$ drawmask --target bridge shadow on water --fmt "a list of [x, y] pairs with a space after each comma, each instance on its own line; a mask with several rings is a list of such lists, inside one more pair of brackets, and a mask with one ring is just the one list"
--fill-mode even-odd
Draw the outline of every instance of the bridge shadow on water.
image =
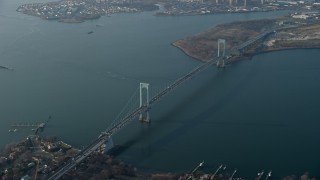
[[[235, 97], [239, 95], [240, 91], [239, 90], [246, 86], [247, 83], [250, 83], [250, 77], [254, 71], [245, 76], [247, 76], [232, 84], [225, 85], [225, 80], [229, 80], [228, 74], [228, 69], [220, 70], [219, 68], [214, 76], [207, 79], [201, 83], [199, 87], [192, 91], [187, 97], [183, 99], [168, 112], [159, 118], [155, 123], [157, 125], [152, 125], [141, 131], [136, 135], [128, 140], [118, 151], [117, 155], [120, 155], [130, 149], [139, 154], [133, 154], [134, 157], [129, 157], [135, 162], [139, 162], [139, 164], [143, 164], [143, 162], [148, 160], [151, 155], [164, 150], [162, 148], [188, 133], [194, 131], [195, 128], [202, 124], [210, 123], [211, 124], [217, 124], [229, 126], [230, 125], [251, 126], [258, 127], [262, 126], [285, 127], [288, 125], [273, 123], [228, 121], [224, 121], [221, 119], [213, 119], [208, 121], [208, 117], [212, 116], [212, 114], [220, 112], [221, 109]], [[196, 102], [204, 98], [204, 96], [213, 100], [201, 111], [195, 114], [191, 117], [185, 118], [178, 117], [180, 120], [173, 119], [179, 115], [176, 114], [182, 114], [188, 110], [193, 102]], [[215, 89], [219, 88], [219, 86], [226, 86], [231, 87], [226, 90], [225, 93], [217, 97], [216, 95], [212, 95]], [[141, 142], [146, 142], [147, 145], [139, 150], [135, 149], [136, 150], [131, 149], [134, 145]], [[157, 140], [148, 141], [147, 138], [153, 135], [157, 135], [158, 134], [164, 135], [160, 137], [157, 136]], [[170, 124], [179, 122], [178, 127], [172, 128]], [[170, 129], [170, 131], [164, 133], [163, 129]], [[185, 83], [178, 91], [187, 86]], [[214, 165], [209, 163], [208, 166], [213, 167]]]

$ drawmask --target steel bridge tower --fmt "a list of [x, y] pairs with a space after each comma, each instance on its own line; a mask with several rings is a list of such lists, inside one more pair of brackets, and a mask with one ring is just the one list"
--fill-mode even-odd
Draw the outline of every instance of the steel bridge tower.
[[109, 151], [110, 150], [114, 147], [114, 143], [112, 138], [110, 135], [109, 137], [105, 139], [104, 143], [97, 149], [98, 152], [102, 154], [107, 154]]
[[[225, 53], [225, 39], [218, 39], [218, 50], [217, 57], [219, 58], [221, 56], [222, 58], [222, 60], [219, 59], [220, 60], [217, 60], [217, 64], [216, 62], [217, 67], [224, 67], [225, 65], [225, 59], [224, 61]], [[222, 54], [222, 55], [220, 55], [220, 51], [221, 51], [220, 48], [221, 44], [223, 45]]]
[[[140, 107], [145, 106], [146, 106], [148, 110], [149, 108], [149, 100], [150, 102], [149, 94], [150, 96], [149, 91], [149, 84], [147, 83], [140, 83]], [[140, 112], [139, 119], [142, 122], [150, 123], [149, 110], [145, 111], [147, 112], [141, 113]], [[143, 96], [144, 88], [146, 91], [146, 102], [143, 102]], [[144, 114], [146, 115], [144, 118]]]

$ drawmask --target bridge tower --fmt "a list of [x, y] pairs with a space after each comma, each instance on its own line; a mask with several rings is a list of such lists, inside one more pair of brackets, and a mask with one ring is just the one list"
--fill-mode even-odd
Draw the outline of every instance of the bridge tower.
[[114, 143], [112, 138], [113, 137], [109, 136], [108, 137], [104, 142], [97, 150], [99, 153], [103, 154], [107, 154], [111, 148], [112, 149], [114, 147]]
[[[146, 117], [145, 115], [145, 118], [143, 113], [140, 114], [139, 119], [142, 122], [150, 123], [149, 112], [148, 107], [149, 109], [149, 84], [147, 83], [140, 83], [140, 107], [145, 106], [147, 107], [147, 111], [145, 113]], [[143, 100], [143, 96], [144, 88], [146, 91], [146, 101], [144, 104]]]
[[[218, 39], [218, 52], [217, 57], [219, 57], [217, 58], [222, 57], [222, 60], [219, 59], [217, 62], [217, 67], [224, 67], [225, 65], [225, 59], [224, 61], [225, 53], [225, 39]], [[221, 52], [220, 47], [222, 43], [223, 46], [222, 55], [220, 55], [220, 50]]]

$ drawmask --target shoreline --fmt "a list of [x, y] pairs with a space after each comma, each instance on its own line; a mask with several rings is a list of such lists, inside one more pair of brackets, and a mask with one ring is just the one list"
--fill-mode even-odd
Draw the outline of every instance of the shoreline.
[[230, 63], [243, 60], [247, 58], [251, 59], [252, 58], [255, 56], [262, 54], [272, 53], [274, 52], [283, 51], [300, 50], [307, 49], [305, 50], [310, 49], [320, 49], [320, 47], [306, 47], [302, 48], [298, 47], [284, 47], [282, 48], [276, 48], [268, 50], [264, 50], [251, 53], [244, 54], [244, 55], [234, 60], [230, 60], [232, 61]]
[[158, 12], [153, 15], [155, 16], [162, 17], [173, 16], [171, 17], [177, 16], [175, 17], [182, 16], [203, 16], [210, 15], [231, 14], [235, 14], [242, 13], [240, 14], [251, 13], [259, 13], [275, 11], [290, 11], [290, 9], [275, 9], [277, 10], [272, 10], [250, 11], [220, 11], [208, 13], [206, 14], [196, 13], [174, 14], [167, 14], [162, 12]]
[[[266, 19], [258, 21], [254, 20], [228, 23], [215, 26], [194, 35], [179, 39], [172, 43], [171, 45], [181, 50], [183, 53], [192, 58], [202, 62], [207, 62], [216, 57], [218, 54], [219, 39], [223, 39], [225, 43], [226, 55], [224, 58], [226, 63], [230, 63], [255, 56], [262, 53], [268, 53], [276, 51], [281, 51], [295, 49], [320, 49], [320, 33], [317, 31], [320, 27], [320, 21], [318, 20], [308, 21], [295, 19], [287, 16], [288, 17], [280, 17], [273, 19]], [[251, 42], [250, 41], [255, 38], [268, 31], [272, 30], [274, 32], [264, 37]], [[246, 45], [247, 42], [251, 43], [250, 46]], [[246, 46], [242, 47], [243, 43]]]
[[176, 42], [171, 43], [171, 47], [172, 46], [179, 49], [181, 51], [186, 55], [198, 61], [200, 61], [204, 63], [208, 61], [204, 60], [192, 55], [192, 54], [185, 50], [183, 48], [176, 44], [177, 40]]
[[[234, 57], [227, 60], [226, 63], [229, 64], [243, 60], [250, 58], [248, 59], [250, 59], [254, 57], [255, 56], [262, 54], [270, 53], [280, 51], [286, 51], [302, 49], [320, 49], [320, 47], [302, 47], [304, 48], [298, 47], [284, 47], [282, 48], [274, 48], [265, 50], [257, 51], [250, 53], [244, 53], [243, 55]], [[171, 43], [172, 46], [177, 48], [181, 51], [186, 55], [191, 58], [201, 62], [204, 63], [208, 62], [208, 61], [197, 57], [192, 55], [192, 54], [182, 48], [174, 42], [175, 43]]]
[[[30, 177], [36, 174], [40, 180], [50, 177], [51, 172], [56, 170], [64, 163], [71, 160], [74, 155], [80, 152], [80, 150], [55, 137], [51, 137], [41, 138], [42, 140], [41, 146], [45, 146], [43, 150], [37, 150], [30, 147], [30, 141], [39, 141], [35, 138], [30, 137], [31, 139], [9, 144], [3, 149], [0, 148], [2, 152], [0, 152], [0, 179], [8, 179]], [[209, 172], [209, 174], [201, 170], [193, 173], [183, 172], [165, 172], [152, 170], [148, 172], [144, 170], [138, 170], [136, 167], [125, 162], [112, 155], [103, 153], [98, 150], [93, 153], [76, 166], [77, 168], [71, 170], [62, 177], [68, 179], [106, 179], [121, 179], [134, 180], [149, 179], [160, 180], [165, 179], [180, 180], [186, 180], [192, 177], [195, 179], [209, 179], [213, 177]], [[222, 173], [215, 179], [220, 180], [229, 179], [230, 174], [226, 173]], [[62, 151], [55, 148], [49, 148], [56, 143]], [[309, 176], [309, 172], [305, 172], [302, 176]], [[313, 179], [317, 179], [316, 176], [311, 176]], [[294, 175], [286, 176], [287, 177], [295, 177]], [[24, 172], [27, 168], [28, 173]]]
[[277, 48], [269, 50], [264, 50], [251, 53], [247, 53], [240, 57], [234, 58], [236, 59], [232, 59], [226, 64], [231, 63], [232, 63], [247, 59], [251, 59], [255, 56], [262, 54], [273, 53], [273, 52], [284, 51], [298, 50], [309, 49], [320, 49], [320, 47], [307, 47], [303, 48], [295, 47], [287, 47], [285, 48]]

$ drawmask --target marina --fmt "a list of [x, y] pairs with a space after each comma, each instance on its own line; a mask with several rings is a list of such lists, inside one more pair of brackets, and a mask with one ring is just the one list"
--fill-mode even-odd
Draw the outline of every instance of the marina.
[[20, 130], [22, 129], [26, 130], [24, 129], [31, 129], [29, 130], [36, 132], [33, 134], [37, 135], [39, 131], [43, 131], [45, 127], [51, 118], [51, 116], [49, 116], [47, 120], [42, 122], [36, 123], [16, 123], [12, 125], [11, 124], [11, 129], [9, 129], [9, 132], [17, 132], [20, 128]]

